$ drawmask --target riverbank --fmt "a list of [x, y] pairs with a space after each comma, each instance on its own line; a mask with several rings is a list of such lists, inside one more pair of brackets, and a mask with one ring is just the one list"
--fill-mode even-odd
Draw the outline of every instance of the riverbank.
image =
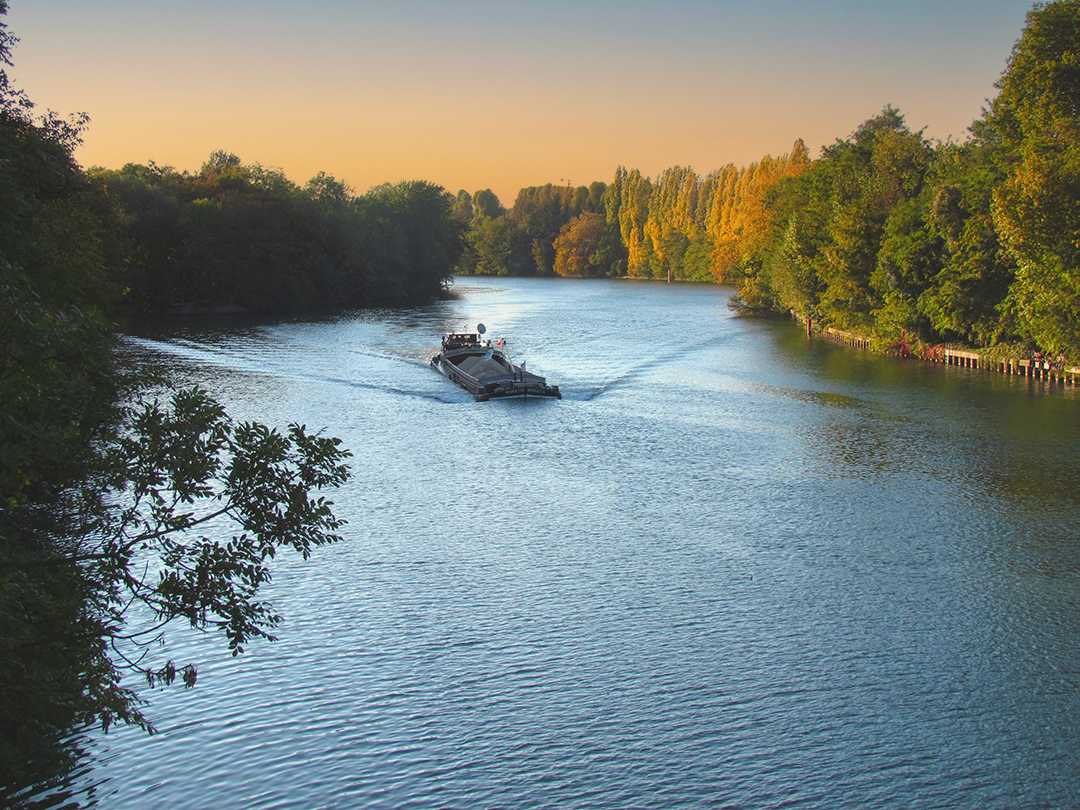
[[1024, 377], [1033, 380], [1038, 379], [1076, 388], [1080, 372], [1080, 367], [1067, 365], [1062, 361], [1053, 361], [1039, 357], [1026, 357], [1005, 352], [998, 348], [990, 350], [960, 349], [943, 345], [922, 345], [915, 347], [902, 343], [898, 349], [895, 341], [885, 345], [880, 340], [829, 327], [817, 331], [804, 319], [795, 317], [807, 327], [808, 336], [817, 335], [833, 341], [861, 349], [883, 353], [898, 353], [902, 356], [913, 357], [927, 361]]

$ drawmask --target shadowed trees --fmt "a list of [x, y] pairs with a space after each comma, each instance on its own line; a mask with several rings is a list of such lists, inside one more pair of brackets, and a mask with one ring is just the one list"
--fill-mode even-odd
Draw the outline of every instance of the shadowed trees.
[[[74, 727], [124, 722], [151, 729], [139, 696], [123, 673], [141, 674], [149, 685], [196, 682], [196, 661], [176, 664], [153, 653], [166, 625], [175, 620], [221, 633], [235, 655], [252, 639], [267, 638], [279, 618], [260, 597], [260, 586], [269, 579], [268, 559], [289, 547], [306, 557], [314, 547], [336, 540], [339, 522], [321, 492], [347, 480], [346, 452], [334, 438], [313, 435], [297, 424], [283, 431], [254, 423], [236, 423], [204, 391], [171, 391], [158, 379], [118, 367], [109, 313], [120, 305], [138, 267], [157, 269], [159, 290], [174, 290], [168, 276], [192, 246], [171, 236], [186, 215], [215, 238], [226, 239], [219, 218], [244, 223], [244, 205], [214, 209], [206, 193], [185, 200], [169, 184], [228, 190], [257, 188], [272, 198], [279, 178], [255, 173], [242, 177], [239, 162], [215, 154], [204, 177], [183, 178], [152, 168], [133, 169], [118, 178], [142, 218], [122, 210], [104, 182], [89, 180], [71, 156], [86, 118], [34, 117], [32, 105], [0, 69], [0, 549], [0, 803], [8, 805], [20, 788], [62, 772], [74, 759], [62, 740]], [[0, 0], [0, 64], [7, 65], [14, 40], [3, 23], [7, 3]]]
[[118, 203], [126, 218], [132, 271], [131, 290], [125, 305], [136, 311], [193, 311], [216, 310], [284, 311], [308, 308], [398, 303], [429, 298], [441, 292], [461, 252], [463, 225], [454, 216], [455, 200], [438, 186], [419, 181], [380, 186], [359, 197], [332, 176], [321, 172], [300, 188], [278, 170], [244, 165], [237, 156], [214, 152], [195, 176], [166, 168], [130, 164], [117, 171], [92, 170], [91, 180]]

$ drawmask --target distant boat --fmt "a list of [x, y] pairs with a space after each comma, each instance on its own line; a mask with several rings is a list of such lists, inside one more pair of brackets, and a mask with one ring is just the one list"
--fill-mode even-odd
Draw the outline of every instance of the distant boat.
[[486, 328], [480, 323], [476, 332], [449, 333], [442, 337], [442, 350], [431, 358], [430, 365], [473, 395], [477, 401], [486, 401], [490, 399], [533, 396], [561, 398], [561, 394], [557, 386], [547, 384], [545, 378], [525, 370], [524, 363], [520, 366], [513, 364], [498, 347], [491, 345], [491, 341], [481, 341]]

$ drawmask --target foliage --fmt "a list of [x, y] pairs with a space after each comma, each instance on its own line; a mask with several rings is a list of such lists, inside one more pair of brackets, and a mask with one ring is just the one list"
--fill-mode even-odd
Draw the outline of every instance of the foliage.
[[467, 248], [462, 262], [469, 261], [467, 272], [471, 274], [496, 276], [508, 275], [509, 271], [515, 227], [513, 222], [503, 216], [492, 218], [481, 215], [474, 219], [466, 238]]
[[613, 221], [618, 222], [622, 242], [627, 254], [627, 275], [640, 277], [652, 275], [652, 242], [646, 238], [645, 229], [649, 214], [649, 204], [653, 194], [653, 184], [636, 169], [628, 171], [619, 166], [613, 187], [618, 190], [618, 198], [613, 200], [609, 208], [613, 208], [617, 212]]
[[618, 276], [621, 268], [618, 240], [603, 215], [589, 210], [576, 217], [564, 226], [554, 244], [556, 255], [554, 270], [561, 276], [584, 277]]
[[[341, 524], [319, 491], [342, 484], [349, 475], [340, 443], [292, 424], [286, 433], [253, 423], [234, 424], [220, 405], [198, 390], [174, 392], [164, 405], [143, 392], [149, 381], [116, 367], [113, 327], [102, 312], [122, 302], [132, 262], [176, 262], [192, 244], [176, 237], [175, 225], [186, 209], [194, 220], [235, 215], [205, 196], [184, 199], [176, 189], [215, 189], [220, 200], [239, 188], [260, 203], [287, 190], [278, 174], [246, 168], [225, 153], [215, 153], [202, 176], [192, 179], [158, 167], [136, 167], [113, 178], [139, 203], [126, 215], [103, 184], [90, 182], [71, 156], [86, 118], [33, 117], [33, 105], [0, 75], [0, 424], [0, 801], [9, 801], [21, 787], [72, 763], [61, 741], [67, 731], [82, 724], [126, 722], [150, 729], [139, 695], [121, 676], [130, 669], [141, 673], [150, 685], [196, 682], [195, 662], [157, 661], [147, 652], [172, 619], [223, 632], [234, 655], [251, 639], [268, 638], [278, 616], [258, 597], [278, 549], [291, 548], [305, 556], [316, 546], [333, 541]], [[323, 176], [309, 188], [310, 203], [333, 209], [341, 203], [342, 188]], [[0, 0], [0, 63], [8, 65], [13, 38], [1, 23], [7, 4]], [[433, 192], [409, 189], [404, 210], [423, 210]], [[448, 259], [436, 256], [426, 272]]]
[[[0, 498], [0, 785], [16, 785], [65, 764], [66, 756], [55, 744], [60, 731], [101, 711], [119, 716], [131, 702], [110, 667], [102, 639], [87, 625], [89, 591], [75, 567], [49, 565], [48, 556], [63, 548], [70, 530], [82, 517], [75, 491], [89, 470], [94, 444], [115, 419], [112, 404], [120, 388], [109, 367], [112, 345], [111, 326], [94, 308], [113, 301], [124, 264], [116, 261], [115, 240], [93, 215], [102, 200], [91, 192], [70, 154], [85, 118], [64, 122], [54, 117], [35, 120], [27, 97], [9, 86], [5, 75], [0, 84], [0, 304]], [[0, 58], [7, 65], [12, 37], [0, 26]], [[101, 222], [116, 222], [107, 212]]]
[[800, 175], [809, 164], [804, 144], [797, 140], [791, 153], [776, 159], [768, 156], [742, 171], [730, 165], [701, 179], [692, 169], [677, 166], [663, 172], [654, 182], [634, 170], [619, 169], [604, 198], [608, 221], [618, 225], [629, 276], [695, 281], [729, 281], [757, 271], [774, 237], [773, 224], [765, 209], [765, 201], [774, 186], [786, 177]]
[[[1080, 124], [1080, 0], [1036, 4], [998, 85], [1000, 92], [964, 143], [935, 143], [908, 128], [900, 111], [889, 105], [812, 161], [800, 140], [781, 158], [767, 157], [743, 169], [728, 165], [701, 178], [688, 167], [671, 167], [654, 179], [620, 166], [596, 203], [597, 185], [575, 189], [548, 186], [523, 189], [507, 217], [474, 217], [463, 272], [583, 275], [625, 274], [636, 277], [733, 282], [740, 286], [732, 305], [747, 311], [788, 312], [821, 325], [859, 331], [897, 346], [913, 338], [930, 345], [953, 341], [982, 347], [1011, 342], [1080, 360]], [[598, 252], [602, 232], [595, 214], [604, 216], [611, 240]]]
[[452, 270], [461, 255], [464, 229], [461, 222], [452, 216], [454, 199], [439, 186], [422, 181], [407, 181], [378, 187], [352, 202], [353, 227], [358, 229], [358, 249], [365, 258], [379, 300], [402, 303], [430, 297], [442, 289], [452, 276]]
[[772, 217], [767, 207], [770, 196], [777, 185], [786, 179], [800, 177], [808, 170], [810, 163], [805, 145], [799, 140], [794, 143], [791, 152], [778, 158], [767, 157], [741, 171], [729, 166], [707, 179], [705, 186], [709, 196], [702, 201], [704, 209], [702, 219], [713, 247], [712, 273], [717, 280], [728, 281], [754, 274], [763, 263], [768, 249], [777, 237]]
[[[554, 244], [562, 230], [573, 218], [585, 212], [597, 213], [603, 209], [602, 199], [605, 188], [604, 183], [593, 183], [589, 187], [581, 186], [577, 187], [548, 185], [521, 189], [508, 217], [516, 225], [521, 237], [516, 243], [518, 250], [526, 249], [535, 275], [553, 275], [556, 250]], [[511, 259], [516, 264], [525, 264], [525, 257], [519, 253]]]
[[161, 167], [130, 164], [117, 171], [97, 170], [90, 174], [94, 184], [117, 202], [126, 216], [132, 269], [131, 290], [124, 302], [128, 309], [147, 312], [225, 310], [282, 311], [319, 307], [398, 303], [434, 296], [442, 290], [462, 249], [462, 225], [454, 216], [455, 199], [439, 187], [419, 181], [378, 187], [357, 198], [344, 183], [321, 171], [303, 187], [297, 187], [278, 170], [244, 164], [235, 154], [213, 152], [196, 176]]
[[1080, 0], [1037, 4], [998, 84], [1001, 92], [971, 129], [973, 138], [964, 144], [933, 144], [907, 129], [899, 112], [890, 107], [861, 126], [851, 138], [827, 148], [803, 176], [780, 182], [765, 203], [777, 230], [761, 274], [745, 278], [738, 301], [751, 308], [790, 310], [823, 323], [895, 340], [914, 334], [927, 343], [954, 341], [986, 346], [1012, 341], [1055, 354], [1080, 357], [1080, 239], [1076, 228], [1080, 211]]
[[503, 207], [494, 193], [489, 189], [484, 189], [476, 192], [473, 196], [472, 200], [474, 215], [489, 218], [493, 218], [505, 215], [507, 211]]
[[[814, 317], [819, 302], [820, 286], [810, 258], [814, 253], [806, 232], [806, 227], [800, 219], [793, 217], [788, 220], [785, 231], [776, 247], [768, 257], [763, 267], [760, 287], [765, 287], [752, 299], [754, 303], [763, 301], [766, 295], [773, 299], [773, 307], [790, 311], [805, 319]], [[744, 303], [748, 303], [745, 290], [742, 294]], [[759, 302], [756, 308], [762, 308]]]
[[788, 312], [821, 325], [862, 332], [887, 344], [958, 342], [983, 346], [1020, 341], [1033, 348], [1080, 357], [1080, 168], [1080, 0], [1036, 4], [998, 87], [1002, 90], [964, 144], [936, 143], [909, 129], [900, 111], [889, 105], [812, 161], [802, 140], [780, 158], [767, 156], [743, 169], [728, 165], [701, 178], [689, 167], [671, 167], [654, 179], [620, 166], [608, 186], [523, 188], [509, 214], [479, 213], [471, 221], [463, 272], [587, 276], [624, 274], [635, 277], [732, 282], [740, 286], [732, 305], [743, 310]]
[[1014, 279], [1015, 262], [1002, 245], [992, 219], [991, 202], [994, 190], [1005, 176], [995, 164], [992, 144], [976, 141], [963, 146], [947, 145], [938, 148], [935, 158], [936, 183], [924, 214], [930, 230], [943, 241], [941, 266], [919, 297], [918, 307], [939, 339], [965, 342], [976, 345], [988, 345], [1011, 338], [1009, 323], [1003, 319], [1000, 308]]
[[453, 204], [452, 215], [455, 219], [465, 222], [469, 222], [473, 219], [474, 211], [472, 200], [472, 195], [463, 189], [458, 191]]
[[[222, 407], [198, 389], [174, 392], [166, 406], [150, 398], [97, 415], [92, 445], [82, 448], [81, 472], [73, 470], [61, 488], [42, 494], [4, 490], [7, 505], [0, 516], [0, 647], [2, 711], [6, 745], [0, 752], [0, 767], [7, 783], [36, 775], [28, 766], [55, 745], [57, 732], [72, 725], [99, 722], [106, 730], [117, 720], [152, 730], [135, 691], [120, 684], [123, 670], [141, 671], [150, 686], [171, 684], [178, 673], [185, 686], [195, 685], [197, 664], [154, 661], [151, 653], [168, 623], [179, 618], [194, 627], [220, 630], [234, 656], [252, 639], [267, 638], [280, 617], [258, 597], [260, 587], [271, 579], [269, 563], [279, 549], [291, 548], [306, 558], [314, 547], [340, 539], [335, 532], [342, 524], [318, 490], [342, 484], [349, 475], [338, 440], [311, 434], [295, 423], [286, 434], [256, 423], [233, 424]], [[40, 460], [56, 452], [55, 445], [38, 441], [29, 447]]]
[[848, 141], [838, 142], [824, 151], [817, 180], [825, 183], [828, 202], [822, 209], [829, 212], [823, 222], [825, 239], [818, 249], [814, 267], [822, 283], [818, 314], [828, 322], [845, 329], [865, 330], [872, 328], [874, 311], [884, 304], [881, 285], [890, 283], [893, 277], [887, 274], [879, 277], [876, 287], [872, 282], [878, 262], [878, 254], [889, 218], [897, 205], [918, 195], [925, 175], [928, 157], [928, 146], [919, 133], [910, 133], [898, 111], [888, 106], [880, 114], [864, 123]]
[[576, 187], [548, 185], [521, 189], [512, 209], [507, 213], [490, 190], [479, 190], [472, 196], [474, 215], [465, 238], [467, 246], [457, 267], [458, 272], [465, 274], [494, 275], [553, 275], [556, 255], [555, 240], [573, 218], [585, 212], [603, 211], [604, 184], [596, 182], [587, 187]]
[[1009, 307], [1015, 312], [1023, 334], [1045, 350], [1080, 355], [1080, 192], [1080, 0], [1061, 0], [1032, 9], [1022, 38], [1014, 47], [1007, 70], [998, 84], [1000, 92], [985, 117], [986, 126], [1002, 143], [1001, 158], [1008, 166], [1008, 179], [993, 192], [993, 222], [1017, 265], [1016, 280], [1009, 293]]

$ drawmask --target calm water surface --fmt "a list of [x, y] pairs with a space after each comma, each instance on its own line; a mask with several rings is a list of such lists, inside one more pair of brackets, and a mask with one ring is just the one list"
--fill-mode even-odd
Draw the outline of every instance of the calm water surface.
[[[419, 310], [366, 312], [313, 321], [180, 323], [136, 331], [127, 348], [220, 396], [235, 416], [283, 425], [296, 420], [340, 437], [353, 452], [354, 478], [333, 497], [348, 523], [345, 542], [305, 561], [281, 559], [269, 594], [286, 617], [279, 639], [231, 660], [220, 641], [178, 631], [166, 654], [201, 663], [197, 689], [153, 692], [151, 714], [163, 733], [152, 738], [127, 730], [86, 738], [87, 761], [64, 793], [70, 807], [133, 808], [864, 808], [1063, 808], [1080, 806], [1080, 474], [1080, 403], [1074, 393], [980, 372], [876, 357], [806, 337], [795, 325], [735, 318], [720, 287], [639, 283], [461, 279], [454, 299]], [[515, 358], [562, 387], [565, 399], [478, 403], [426, 366], [442, 331], [482, 321]]]

